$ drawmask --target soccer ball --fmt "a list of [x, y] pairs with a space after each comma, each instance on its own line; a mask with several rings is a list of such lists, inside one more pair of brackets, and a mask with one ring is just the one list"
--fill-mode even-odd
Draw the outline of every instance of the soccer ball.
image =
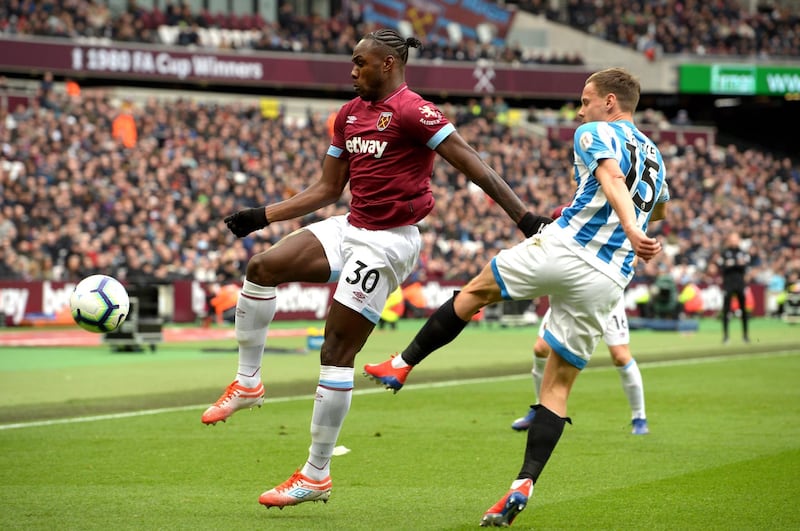
[[130, 305], [129, 296], [123, 285], [113, 277], [98, 274], [87, 277], [80, 281], [75, 287], [70, 297], [70, 306], [72, 317], [79, 326], [88, 331], [96, 333], [107, 333], [116, 330], [124, 321], [128, 314]]

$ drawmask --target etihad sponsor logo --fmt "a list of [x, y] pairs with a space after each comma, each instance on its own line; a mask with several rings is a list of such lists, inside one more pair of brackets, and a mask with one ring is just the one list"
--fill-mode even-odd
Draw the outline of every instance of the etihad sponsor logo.
[[421, 123], [428, 126], [435, 125], [441, 122], [442, 116], [439, 110], [427, 104], [423, 106], [418, 108], [422, 115], [420, 122]]
[[392, 119], [392, 112], [382, 112], [378, 119], [376, 126], [379, 131], [385, 130], [389, 125]]
[[348, 152], [354, 154], [370, 154], [374, 155], [374, 158], [381, 158], [388, 144], [386, 141], [372, 140], [363, 139], [360, 137], [352, 137], [346, 141], [345, 145]]

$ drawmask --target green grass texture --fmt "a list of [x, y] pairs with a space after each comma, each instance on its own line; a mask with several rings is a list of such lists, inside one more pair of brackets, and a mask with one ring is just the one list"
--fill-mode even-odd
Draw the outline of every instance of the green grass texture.
[[[526, 411], [531, 392], [530, 378], [520, 375], [411, 385], [396, 395], [378, 389], [357, 392], [338, 443], [351, 451], [333, 459], [333, 493], [329, 502], [266, 510], [257, 503], [258, 494], [287, 478], [306, 458], [311, 399], [272, 399], [262, 409], [240, 411], [226, 423], [209, 428], [199, 423], [199, 409], [80, 422], [68, 422], [0, 430], [0, 469], [5, 477], [0, 487], [0, 529], [208, 529], [421, 530], [477, 528], [482, 513], [504, 494], [521, 465], [526, 435], [510, 430], [510, 421]], [[569, 403], [574, 424], [568, 427], [536, 487], [533, 499], [512, 526], [519, 529], [797, 529], [800, 523], [798, 463], [800, 459], [800, 392], [796, 383], [800, 357], [795, 353], [739, 355], [653, 363], [644, 367], [651, 435], [629, 435], [629, 414], [616, 371], [608, 367], [589, 368], [580, 377]]]
[[[213, 341], [159, 344], [156, 352], [122, 353], [112, 352], [108, 346], [82, 347], [0, 347], [0, 424], [33, 419], [81, 416], [135, 410], [197, 405], [213, 402], [236, 375], [237, 359], [235, 339]], [[505, 328], [483, 323], [470, 325], [452, 342], [427, 358], [414, 372], [411, 384], [442, 380], [530, 373], [533, 347], [538, 329], [534, 326]], [[631, 350], [639, 362], [742, 353], [770, 352], [800, 346], [800, 326], [792, 326], [775, 319], [755, 319], [751, 321], [751, 344], [742, 343], [737, 321], [731, 325], [731, 343], [722, 346], [720, 321], [702, 320], [699, 332], [689, 334], [647, 330], [632, 330]], [[319, 374], [319, 356], [317, 351], [281, 353], [275, 351], [302, 351], [306, 344], [306, 337], [276, 337], [268, 339], [268, 350], [263, 362], [262, 375], [268, 397], [277, 397], [313, 394]], [[397, 330], [375, 330], [356, 360], [357, 375], [364, 364], [378, 362], [403, 349], [423, 324], [421, 320], [401, 320]], [[612, 362], [602, 341], [590, 362], [589, 367], [608, 366]], [[304, 330], [309, 326], [322, 326], [322, 322], [275, 322], [271, 328], [297, 328]], [[361, 388], [372, 385], [367, 379], [357, 376], [356, 387]]]
[[[395, 396], [357, 374], [352, 406], [338, 442], [350, 452], [333, 458], [331, 501], [267, 510], [257, 503], [259, 493], [285, 480], [307, 457], [312, 399], [319, 366], [317, 354], [267, 354], [263, 363], [268, 399], [262, 409], [240, 411], [226, 423], [204, 427], [198, 417], [232, 378], [236, 368], [235, 346], [230, 341], [160, 345], [155, 353], [111, 353], [108, 348], [3, 348], [0, 352], [0, 529], [41, 530], [143, 529], [452, 530], [477, 528], [483, 512], [505, 493], [521, 467], [526, 435], [510, 429], [511, 420], [525, 413], [533, 398], [530, 370], [535, 327], [505, 328], [474, 325], [415, 369], [403, 390]], [[629, 411], [617, 374], [602, 343], [574, 387], [568, 409], [574, 425], [567, 426], [526, 510], [517, 517], [513, 528], [596, 530], [638, 529], [747, 530], [800, 529], [800, 405], [798, 328], [768, 319], [754, 320], [750, 345], [740, 342], [734, 325], [731, 344], [722, 346], [719, 322], [706, 320], [696, 334], [633, 330], [631, 346], [642, 368], [651, 434], [630, 436]], [[410, 320], [395, 331], [375, 331], [356, 365], [380, 360], [404, 347], [422, 323]], [[292, 349], [304, 346], [305, 338], [279, 338], [269, 344]]]

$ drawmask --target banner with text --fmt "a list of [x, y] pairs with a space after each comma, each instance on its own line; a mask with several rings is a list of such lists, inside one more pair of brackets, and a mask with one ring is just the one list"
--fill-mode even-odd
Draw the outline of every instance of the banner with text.
[[683, 93], [750, 96], [751, 95], [780, 96], [800, 93], [800, 66], [763, 66], [752, 64], [685, 64], [679, 66], [679, 92]]
[[[129, 45], [120, 43], [111, 46], [91, 45], [60, 39], [20, 39], [0, 38], [0, 71], [28, 74], [47, 71], [77, 79], [90, 78], [107, 80], [112, 83], [116, 80], [150, 81], [159, 88], [169, 88], [169, 84], [252, 85], [286, 90], [305, 89], [340, 92], [353, 95], [350, 56], [244, 51], [240, 53], [170, 48], [145, 44]], [[452, 62], [434, 65], [424, 59], [408, 67], [406, 78], [413, 89], [425, 94], [458, 95], [494, 94], [506, 96], [574, 99], [581, 91], [585, 80], [591, 72], [579, 66], [527, 65], [516, 67], [485, 62]]]
[[[38, 281], [0, 281], [0, 311], [6, 325], [47, 325], [49, 320], [54, 324], [65, 324], [56, 320], [56, 316], [68, 307], [70, 295], [76, 282]], [[335, 284], [289, 283], [277, 288], [277, 305], [276, 320], [323, 320], [327, 315], [335, 288]], [[182, 323], [191, 323], [207, 313], [207, 286], [197, 281], [185, 280], [159, 286], [160, 298], [160, 314], [167, 322]], [[422, 284], [421, 289], [425, 304], [423, 314], [429, 314], [452, 297], [454, 290], [462, 287], [463, 283], [448, 281], [429, 281]], [[718, 285], [700, 286], [703, 315], [715, 315], [722, 309], [722, 291]], [[767, 294], [763, 285], [753, 283], [749, 288], [752, 292], [754, 303], [753, 316], [764, 316], [767, 308]], [[637, 314], [636, 300], [645, 292], [650, 290], [649, 285], [633, 283], [626, 289], [626, 307], [630, 315]], [[547, 297], [536, 300], [536, 314], [542, 316], [547, 308]]]

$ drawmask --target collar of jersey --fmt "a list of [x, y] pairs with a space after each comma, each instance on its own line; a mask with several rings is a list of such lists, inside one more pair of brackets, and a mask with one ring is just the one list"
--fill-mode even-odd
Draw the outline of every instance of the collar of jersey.
[[380, 101], [376, 102], [376, 104], [379, 104], [386, 103], [392, 99], [400, 93], [408, 88], [407, 83], [404, 82], [392, 93], [387, 96], [387, 97]]

